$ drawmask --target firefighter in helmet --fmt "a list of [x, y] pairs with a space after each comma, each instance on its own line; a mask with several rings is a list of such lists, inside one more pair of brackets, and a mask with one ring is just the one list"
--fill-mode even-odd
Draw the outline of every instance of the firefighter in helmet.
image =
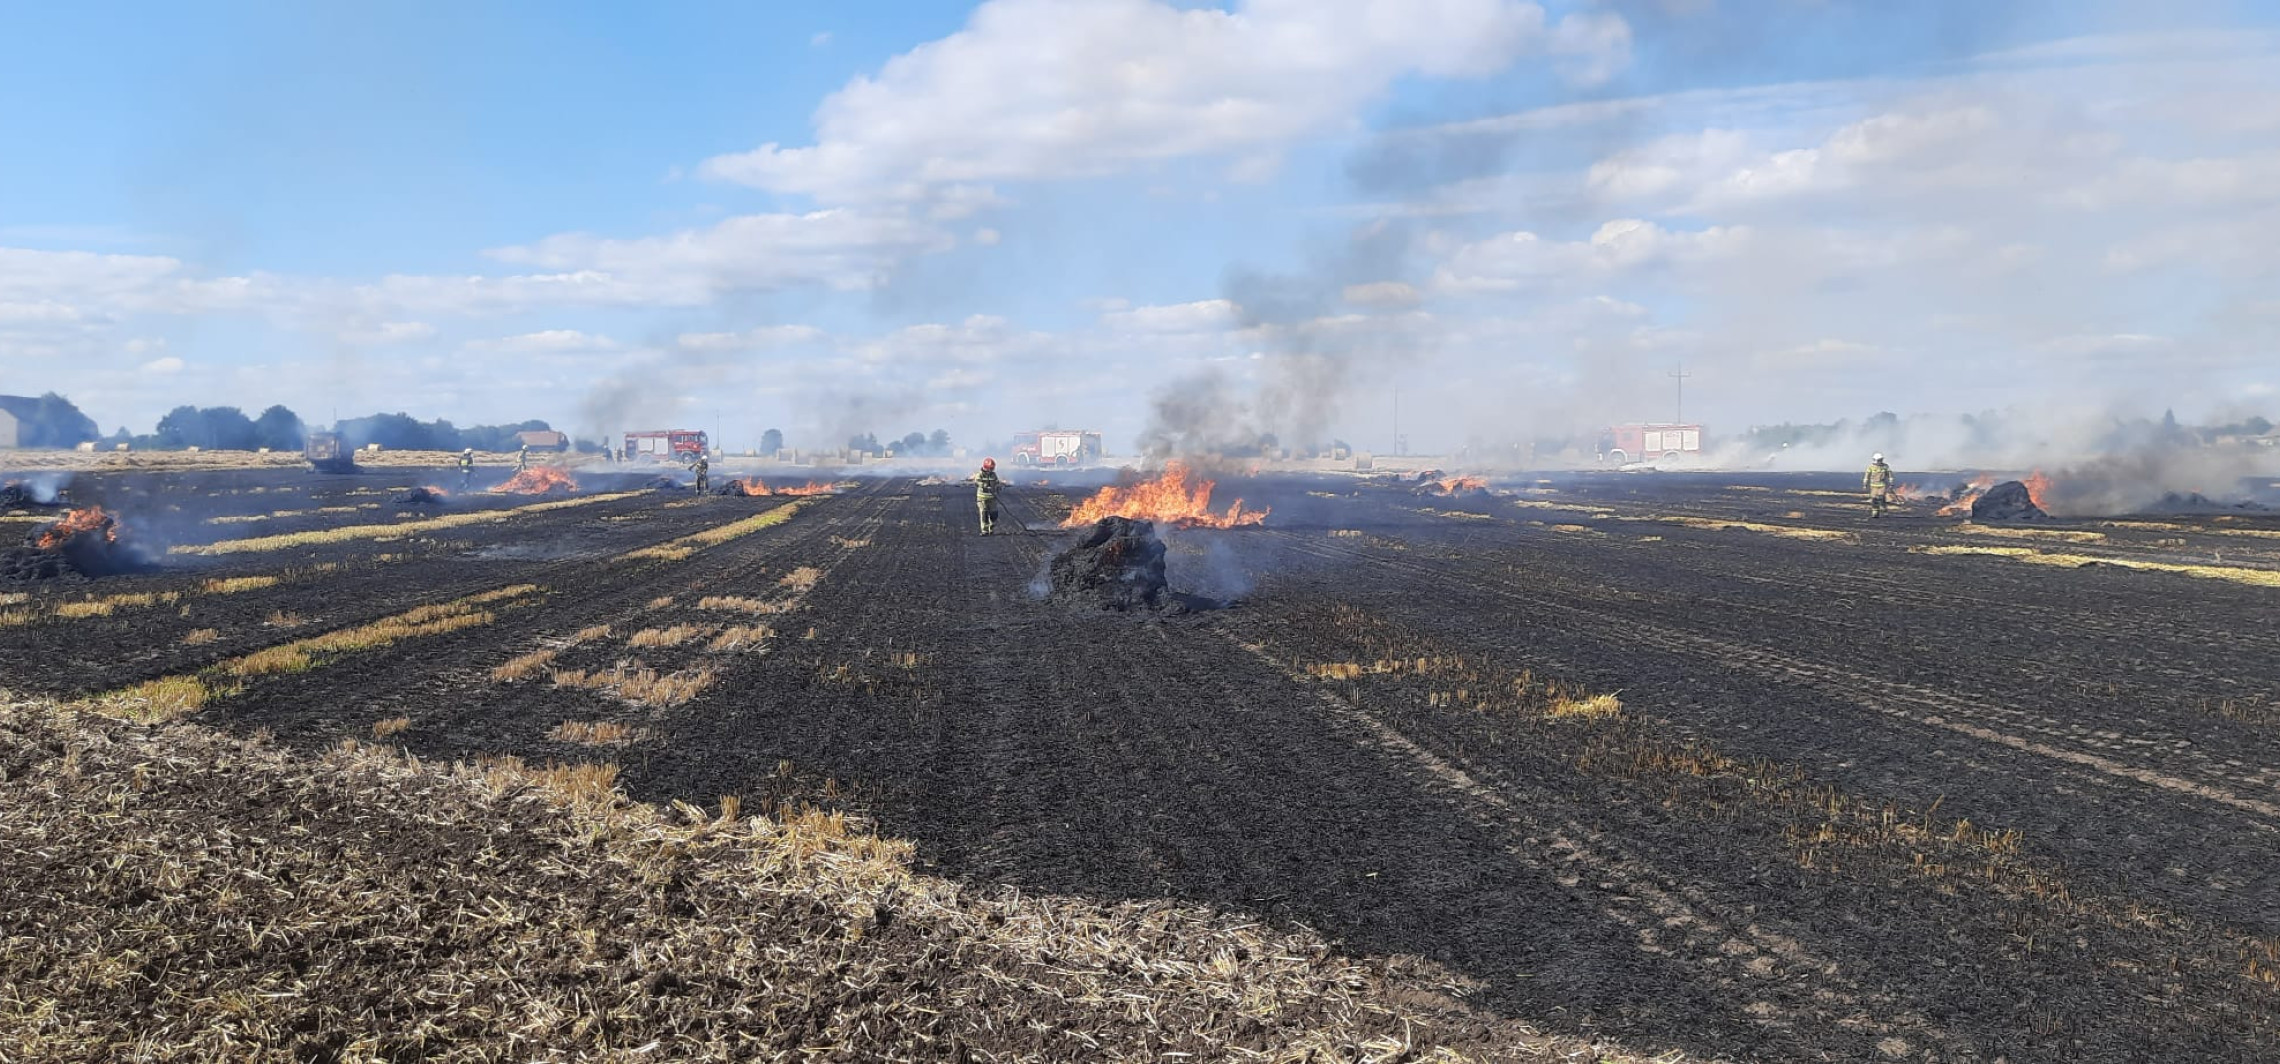
[[690, 467], [694, 477], [694, 488], [699, 495], [709, 493], [709, 460], [707, 455], [700, 451], [695, 455]]
[[1864, 489], [1867, 493], [1872, 517], [1884, 517], [1889, 504], [1893, 482], [1892, 470], [1886, 463], [1884, 455], [1878, 452], [1873, 457], [1864, 475]]
[[998, 497], [1002, 483], [995, 470], [996, 464], [994, 458], [985, 458], [980, 469], [974, 478], [981, 533], [985, 535], [993, 534], [998, 514]]
[[470, 488], [475, 466], [474, 452], [472, 447], [464, 448], [458, 460], [458, 466], [461, 473], [461, 487], [464, 492]]
[[517, 455], [517, 472], [527, 470], [529, 461], [529, 447], [527, 442], [519, 445]]

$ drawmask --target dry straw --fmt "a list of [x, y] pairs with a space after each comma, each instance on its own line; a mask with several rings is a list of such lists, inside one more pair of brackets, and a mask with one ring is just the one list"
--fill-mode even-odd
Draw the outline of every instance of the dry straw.
[[616, 765], [496, 762], [440, 768], [354, 742], [317, 761], [182, 723], [152, 730], [44, 704], [0, 702], [1, 851], [18, 856], [0, 882], [0, 911], [22, 915], [0, 963], [0, 1043], [12, 1064], [130, 1058], [160, 1064], [217, 1060], [890, 1060], [1623, 1061], [1636, 1059], [1464, 1011], [1440, 991], [1451, 977], [1413, 962], [1349, 959], [1315, 935], [1170, 901], [1101, 902], [963, 885], [913, 872], [908, 850], [836, 812], [634, 805], [616, 788]]

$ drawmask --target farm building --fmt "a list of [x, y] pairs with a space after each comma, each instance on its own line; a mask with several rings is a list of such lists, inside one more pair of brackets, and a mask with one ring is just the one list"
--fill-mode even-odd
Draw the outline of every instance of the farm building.
[[12, 396], [0, 396], [0, 448], [14, 448], [20, 446], [25, 427], [33, 415], [36, 400]]
[[549, 430], [533, 430], [516, 433], [520, 444], [533, 450], [568, 451], [570, 444], [569, 438], [565, 433]]

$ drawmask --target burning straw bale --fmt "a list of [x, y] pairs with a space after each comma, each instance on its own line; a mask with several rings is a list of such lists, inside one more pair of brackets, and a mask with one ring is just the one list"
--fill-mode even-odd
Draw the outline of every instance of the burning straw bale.
[[132, 545], [123, 541], [118, 520], [100, 507], [91, 506], [67, 511], [62, 517], [33, 529], [22, 546], [0, 554], [0, 579], [26, 581], [56, 579], [73, 575], [99, 577], [148, 569], [148, 563]]
[[2013, 480], [1995, 484], [1970, 502], [1970, 517], [1976, 521], [2045, 521], [2051, 518], [2037, 503], [2027, 483]]
[[984, 890], [915, 873], [906, 844], [877, 839], [835, 814], [742, 815], [628, 803], [609, 764], [535, 767], [511, 760], [446, 770], [352, 742], [318, 761], [183, 723], [150, 729], [37, 703], [0, 703], [0, 850], [15, 856], [0, 891], [0, 1040], [12, 1061], [382, 1059], [915, 1060], [1359, 1059], [1552, 1061], [1590, 1048], [1496, 1029], [1432, 989], [1450, 978], [1417, 962], [1346, 959], [1317, 936], [1164, 901], [1110, 903]]

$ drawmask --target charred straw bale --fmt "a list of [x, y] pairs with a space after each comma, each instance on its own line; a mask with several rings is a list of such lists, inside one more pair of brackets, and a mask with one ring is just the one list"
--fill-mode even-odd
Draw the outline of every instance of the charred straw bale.
[[61, 506], [60, 497], [54, 492], [42, 493], [20, 482], [11, 481], [0, 485], [0, 511], [40, 509], [51, 510]]
[[2042, 521], [2050, 519], [2049, 515], [2036, 504], [2028, 487], [2020, 481], [2006, 481], [1990, 488], [1971, 503], [1971, 518], [1977, 521]]
[[1148, 521], [1112, 516], [1100, 519], [1052, 561], [1049, 575], [1051, 594], [1057, 600], [1116, 610], [1157, 609], [1166, 604], [1165, 545]]

